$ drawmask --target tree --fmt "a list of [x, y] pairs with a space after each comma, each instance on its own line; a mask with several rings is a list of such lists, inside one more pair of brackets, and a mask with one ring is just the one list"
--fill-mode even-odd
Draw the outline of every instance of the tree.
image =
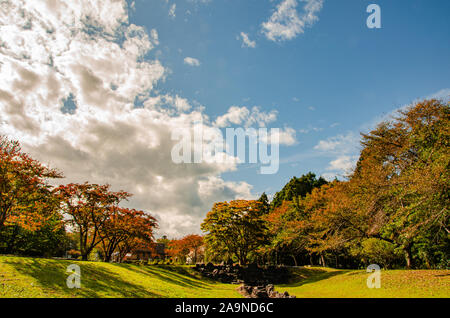
[[116, 206], [122, 200], [128, 198], [131, 194], [123, 191], [115, 192], [111, 192], [109, 185], [88, 184], [90, 183], [78, 184], [73, 183], [66, 185], [62, 185], [56, 188], [54, 192], [62, 202], [61, 207], [62, 211], [67, 215], [68, 219], [67, 223], [78, 232], [80, 249], [82, 260], [87, 260], [89, 255], [92, 251], [102, 240], [101, 233], [105, 228], [107, 221], [110, 217], [113, 210], [112, 207]]
[[62, 174], [56, 170], [48, 168], [22, 151], [20, 144], [16, 141], [11, 141], [4, 136], [0, 136], [0, 230], [3, 226], [16, 224], [23, 228], [31, 230], [35, 230], [40, 228], [43, 223], [55, 213], [58, 202], [51, 192], [51, 187], [49, 183], [49, 179], [62, 178]]
[[446, 244], [450, 232], [448, 208], [449, 204], [450, 126], [450, 106], [434, 99], [420, 102], [404, 110], [399, 111], [394, 120], [383, 122], [374, 130], [362, 137], [363, 149], [355, 172], [351, 179], [354, 195], [359, 197], [360, 208], [371, 222], [369, 232], [370, 236], [379, 238], [395, 244], [403, 250], [407, 267], [413, 267], [413, 253], [417, 240], [423, 240], [427, 237], [434, 237], [434, 242], [429, 242], [430, 245]]
[[320, 177], [317, 179], [315, 174], [311, 172], [309, 173], [300, 177], [301, 178], [294, 177], [284, 186], [282, 190], [276, 193], [271, 204], [271, 210], [282, 205], [283, 201], [293, 201], [294, 198], [307, 196], [305, 195], [311, 192], [313, 188], [320, 187], [328, 182], [322, 177]]
[[[310, 234], [310, 251], [323, 252], [340, 250], [353, 242], [374, 239], [382, 240], [403, 251], [407, 268], [414, 267], [413, 260], [426, 259], [421, 262], [431, 263], [440, 263], [449, 257], [444, 248], [448, 246], [449, 220], [448, 214], [449, 198], [448, 194], [449, 184], [449, 107], [436, 100], [431, 100], [418, 103], [401, 112], [391, 121], [384, 122], [368, 134], [363, 135], [362, 143], [363, 147], [356, 169], [347, 182], [342, 182], [328, 189], [318, 197], [324, 204], [312, 211], [311, 220], [314, 225], [313, 230]], [[430, 253], [436, 255], [437, 250], [433, 251], [423, 246], [438, 246], [442, 249], [437, 260]]]
[[68, 249], [73, 247], [72, 242], [65, 230], [61, 218], [58, 214], [54, 214], [51, 218], [47, 219], [39, 228], [31, 230], [24, 228], [17, 224], [7, 225], [0, 230], [0, 254], [9, 254], [29, 256], [48, 257], [57, 256], [62, 257]]
[[120, 246], [130, 246], [136, 239], [140, 241], [140, 245], [145, 242], [150, 243], [153, 241], [153, 231], [157, 226], [156, 219], [143, 211], [118, 207], [114, 205], [109, 208], [109, 214], [103, 225], [99, 234], [101, 238], [101, 244], [104, 260], [104, 261], [109, 262], [114, 252], [118, 251]]
[[266, 233], [267, 229], [264, 221], [262, 218], [263, 210], [261, 202], [250, 200], [235, 200], [228, 202], [223, 202], [215, 203], [212, 209], [207, 215], [201, 226], [202, 230], [207, 233], [205, 237], [205, 241], [209, 250], [212, 254], [222, 253], [220, 254], [225, 255], [235, 256], [241, 265], [247, 264], [249, 255], [266, 242]]
[[171, 240], [168, 245], [169, 247], [169, 255], [176, 258], [184, 263], [187, 257], [191, 252], [193, 255], [193, 260], [192, 258], [193, 263], [196, 263], [198, 258], [200, 247], [202, 247], [204, 243], [203, 242], [203, 237], [195, 234], [191, 234], [184, 237], [178, 240]]
[[265, 214], [269, 213], [270, 209], [270, 203], [268, 197], [264, 191], [263, 193], [259, 199], [258, 200], [262, 205], [262, 210], [263, 214]]
[[297, 260], [297, 255], [305, 251], [303, 229], [304, 224], [297, 214], [297, 211], [292, 201], [283, 201], [282, 205], [274, 209], [268, 214], [264, 216], [269, 228], [270, 243], [262, 248], [261, 252], [274, 260], [275, 264], [282, 262], [287, 258], [291, 258], [296, 266], [298, 265]]
[[186, 258], [190, 251], [189, 249], [183, 240], [184, 239], [173, 239], [175, 240], [171, 240], [168, 244], [168, 255], [180, 263], [184, 263], [186, 262]]

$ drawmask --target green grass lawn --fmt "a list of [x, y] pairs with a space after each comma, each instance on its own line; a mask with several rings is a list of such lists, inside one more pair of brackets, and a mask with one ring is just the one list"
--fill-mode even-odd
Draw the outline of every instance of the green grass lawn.
[[[73, 261], [9, 256], [0, 256], [0, 297], [122, 297], [205, 298], [233, 298], [242, 296], [236, 291], [236, 285], [224, 284], [201, 278], [190, 266], [144, 266], [129, 264], [116, 264], [97, 262], [77, 262]], [[291, 283], [275, 286], [280, 292], [287, 291], [294, 296], [311, 298], [326, 297], [340, 298], [345, 297], [364, 297], [368, 298], [383, 297], [450, 297], [450, 270], [390, 270], [381, 272], [381, 289], [369, 289], [366, 284], [368, 273], [361, 270], [341, 270], [313, 267], [293, 269], [294, 276]], [[66, 285], [66, 279], [70, 273], [66, 272], [67, 266], [74, 263], [81, 267], [81, 289], [69, 289]]]
[[[52, 297], [146, 297], [151, 298], [155, 297], [174, 298], [229, 298], [242, 297], [236, 290], [236, 285], [218, 283], [210, 280], [201, 279], [191, 267], [185, 266], [144, 266], [129, 264], [116, 264], [97, 262], [77, 262], [62, 260], [16, 257], [12, 256], [0, 256], [0, 297], [18, 297], [23, 298]], [[81, 269], [81, 289], [69, 289], [66, 285], [66, 280], [70, 273], [66, 273], [67, 266], [73, 263], [78, 264]]]
[[310, 268], [298, 268], [294, 269], [295, 277], [290, 284], [277, 285], [276, 289], [281, 292], [286, 291], [293, 295], [304, 298], [320, 298], [324, 297], [337, 298], [408, 298], [412, 297], [423, 298], [437, 297], [444, 298], [450, 298], [450, 270], [381, 270], [381, 288], [368, 289], [366, 282], [370, 274], [362, 270], [340, 270], [325, 268], [312, 267]]

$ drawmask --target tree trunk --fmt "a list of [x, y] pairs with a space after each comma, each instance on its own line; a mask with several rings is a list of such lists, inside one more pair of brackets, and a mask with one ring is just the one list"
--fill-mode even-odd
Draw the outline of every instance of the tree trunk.
[[324, 267], [326, 266], [325, 261], [323, 254], [320, 254], [320, 258], [321, 266]]
[[292, 254], [291, 257], [292, 257], [294, 261], [294, 265], [297, 266], [298, 266], [297, 261], [295, 257], [296, 256]]
[[112, 257], [112, 253], [108, 252], [105, 252], [104, 258], [104, 262], [110, 262]]
[[412, 260], [411, 245], [409, 244], [404, 247], [405, 255], [406, 267], [407, 269], [411, 269], [413, 265], [412, 262]]
[[6, 246], [6, 254], [15, 254], [15, 250], [14, 250], [16, 238], [19, 232], [19, 226], [17, 225], [13, 225], [13, 229], [12, 233], [8, 239]]

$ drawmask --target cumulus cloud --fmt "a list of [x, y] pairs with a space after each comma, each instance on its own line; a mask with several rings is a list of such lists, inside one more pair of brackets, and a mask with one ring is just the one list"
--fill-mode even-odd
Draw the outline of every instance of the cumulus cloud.
[[300, 34], [304, 33], [306, 27], [312, 26], [318, 19], [317, 13], [322, 9], [323, 4], [323, 0], [301, 0], [302, 4], [304, 1], [303, 11], [301, 15], [297, 12], [297, 8], [298, 4], [297, 0], [284, 0], [277, 5], [276, 9], [268, 20], [262, 24], [262, 31], [269, 40], [274, 41], [281, 41], [290, 40], [296, 37]]
[[331, 137], [325, 140], [320, 140], [318, 144], [313, 149], [329, 152], [333, 152], [346, 153], [354, 151], [355, 147], [359, 140], [359, 136], [352, 132], [350, 132], [344, 135], [342, 134], [335, 136]]
[[231, 106], [225, 114], [216, 118], [215, 125], [221, 128], [226, 127], [232, 125], [240, 125], [245, 127], [249, 127], [255, 125], [261, 127], [265, 127], [268, 123], [276, 121], [278, 112], [275, 110], [268, 112], [261, 111], [259, 107], [255, 106], [250, 110], [245, 106]]
[[247, 33], [242, 32], [240, 33], [240, 37], [242, 40], [242, 47], [256, 48], [256, 42], [249, 39], [249, 37]]
[[184, 63], [191, 66], [200, 66], [201, 63], [200, 62], [198, 59], [190, 57], [185, 57], [184, 59]]
[[355, 161], [355, 159], [350, 156], [346, 155], [343, 155], [338, 158], [330, 162], [330, 164], [327, 170], [335, 170], [347, 172], [351, 170], [353, 168]]
[[297, 142], [296, 139], [296, 130], [290, 127], [286, 127], [284, 128], [280, 128], [276, 131], [270, 130], [266, 137], [261, 138], [261, 142], [262, 141], [267, 144], [271, 144], [273, 139], [274, 140], [278, 140], [278, 144], [283, 145], [289, 146], [293, 145]]
[[95, 2], [84, 0], [60, 1], [43, 1], [7, 0], [0, 2], [0, 133], [21, 141], [25, 149], [38, 159], [62, 170], [67, 178], [62, 182], [79, 182], [110, 183], [114, 189], [122, 189], [135, 193], [128, 204], [133, 207], [149, 211], [160, 219], [161, 232], [172, 236], [199, 231], [199, 224], [215, 201], [251, 197], [251, 185], [245, 182], [227, 182], [220, 177], [220, 173], [236, 169], [236, 164], [221, 165], [213, 163], [189, 164], [175, 164], [171, 159], [171, 149], [176, 142], [170, 137], [174, 128], [185, 127], [192, 129], [195, 123], [202, 121], [204, 131], [217, 129], [200, 109], [194, 109], [187, 100], [177, 95], [161, 95], [153, 87], [165, 77], [166, 69], [158, 60], [145, 58], [159, 43], [157, 30], [146, 31], [141, 27], [129, 23], [126, 1], [110, 0]]
[[[231, 106], [225, 114], [216, 118], [214, 125], [219, 128], [222, 128], [234, 126], [242, 126], [245, 128], [254, 127], [258, 127], [262, 128], [277, 120], [278, 111], [274, 110], [267, 112], [262, 111], [259, 106], [255, 106], [250, 109], [245, 106]], [[290, 146], [296, 144], [296, 130], [290, 127], [286, 127], [275, 130], [269, 129], [266, 136], [259, 136], [261, 142], [268, 144], [272, 144], [275, 139], [279, 145], [283, 145]]]
[[333, 179], [337, 176], [343, 176], [349, 174], [357, 162], [359, 150], [359, 142], [360, 138], [359, 135], [349, 131], [347, 134], [342, 134], [331, 137], [325, 140], [320, 140], [314, 149], [329, 156], [334, 157], [330, 162], [327, 168], [325, 169], [330, 171], [323, 175], [328, 179]]

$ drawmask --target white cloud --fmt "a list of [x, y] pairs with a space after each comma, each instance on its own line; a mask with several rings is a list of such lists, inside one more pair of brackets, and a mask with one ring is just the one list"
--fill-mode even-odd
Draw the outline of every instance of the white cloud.
[[322, 140], [313, 148], [328, 156], [334, 157], [334, 159], [330, 161], [328, 167], [325, 169], [330, 171], [322, 175], [328, 180], [333, 179], [338, 176], [341, 177], [349, 174], [355, 166], [358, 158], [359, 150], [359, 144], [360, 136], [352, 132], [348, 132], [347, 134], [334, 136], [324, 140]]
[[249, 39], [248, 34], [247, 34], [241, 31], [240, 36], [242, 39], [242, 47], [256, 48], [256, 42]]
[[227, 127], [231, 125], [241, 125], [245, 127], [249, 127], [255, 125], [261, 127], [265, 127], [268, 123], [276, 121], [277, 117], [277, 110], [273, 110], [269, 112], [265, 112], [261, 111], [259, 107], [255, 106], [250, 110], [244, 106], [231, 106], [228, 110], [226, 114], [218, 117], [215, 122], [215, 125], [222, 128]]
[[171, 5], [169, 11], [168, 15], [170, 16], [168, 17], [175, 18], [176, 16], [176, 12], [175, 14], [176, 9], [176, 5], [175, 3]]
[[336, 170], [340, 171], [349, 172], [354, 166], [355, 162], [355, 158], [347, 155], [343, 155], [330, 162], [330, 164], [327, 170]]
[[[233, 126], [242, 126], [246, 128], [251, 127], [266, 127], [266, 125], [277, 120], [278, 111], [274, 110], [267, 112], [261, 111], [259, 107], [255, 106], [250, 110], [244, 106], [231, 106], [225, 114], [216, 118], [215, 126], [222, 128]], [[283, 145], [290, 146], [296, 144], [296, 133], [295, 129], [288, 127], [283, 128], [279, 128], [278, 131], [270, 130], [265, 138], [260, 135], [260, 141], [271, 145], [272, 140], [278, 140], [278, 145]]]
[[190, 57], [185, 57], [184, 59], [184, 63], [191, 66], [200, 66], [201, 63], [200, 62], [198, 59]]
[[295, 144], [296, 144], [297, 140], [296, 139], [296, 130], [290, 127], [285, 127], [277, 130], [279, 131], [275, 131], [269, 130], [269, 133], [267, 134], [267, 138], [261, 138], [261, 139], [264, 143], [271, 144], [273, 139], [274, 140], [278, 140], [278, 144], [281, 145], [291, 146]]
[[276, 9], [268, 21], [264, 22], [262, 25], [262, 31], [269, 40], [274, 41], [280, 41], [291, 40], [300, 34], [304, 33], [306, 27], [313, 25], [318, 19], [317, 14], [322, 8], [323, 4], [323, 0], [300, 0], [305, 3], [302, 14], [299, 16], [297, 9], [298, 4], [297, 0], [284, 0], [277, 5]]
[[307, 128], [299, 129], [298, 132], [303, 134], [307, 134], [311, 132], [318, 132], [323, 130], [324, 129], [320, 127], [316, 127], [310, 126]]
[[[215, 201], [251, 196], [251, 185], [244, 182], [225, 182], [219, 174], [236, 168], [236, 164], [222, 165], [211, 163], [177, 165], [171, 161], [171, 150], [175, 142], [171, 140], [172, 129], [179, 127], [193, 127], [193, 123], [203, 119], [205, 132], [215, 129], [201, 109], [193, 109], [189, 101], [177, 95], [161, 95], [153, 87], [166, 76], [167, 70], [158, 60], [144, 60], [143, 56], [158, 45], [158, 32], [152, 29], [148, 35], [143, 28], [128, 23], [126, 1], [108, 0], [96, 3], [87, 0], [59, 1], [10, 1], [0, 2], [0, 133], [21, 141], [26, 151], [40, 160], [62, 170], [66, 177], [62, 182], [81, 182], [110, 183], [114, 189], [124, 189], [134, 194], [128, 205], [148, 211], [158, 216], [161, 223], [161, 232], [176, 235], [199, 231], [199, 224]], [[72, 100], [72, 112], [62, 111], [67, 100]]]
[[188, 2], [195, 3], [206, 4], [210, 2], [212, 2], [212, 0], [187, 0]]
[[350, 132], [344, 135], [339, 135], [331, 137], [325, 140], [320, 140], [318, 144], [314, 148], [314, 149], [327, 152], [349, 153], [354, 151], [359, 141], [359, 135], [352, 132]]

